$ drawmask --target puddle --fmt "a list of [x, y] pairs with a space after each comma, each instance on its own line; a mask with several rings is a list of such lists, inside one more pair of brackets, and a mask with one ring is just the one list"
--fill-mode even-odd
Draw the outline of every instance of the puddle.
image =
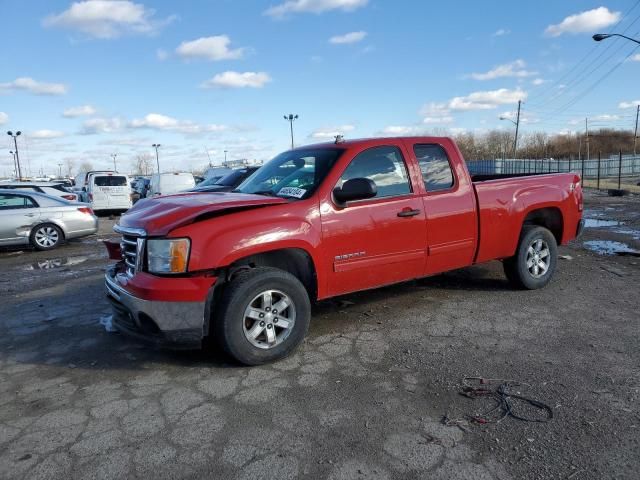
[[631, 248], [627, 244], [620, 242], [604, 240], [593, 240], [583, 242], [584, 247], [601, 255], [640, 255], [640, 252]]
[[585, 218], [585, 228], [596, 228], [616, 226], [619, 226], [623, 223], [618, 221], [612, 220], [606, 220], [590, 218]]
[[89, 258], [85, 256], [77, 256], [73, 257], [67, 257], [43, 260], [31, 263], [22, 269], [30, 271], [37, 270], [46, 270], [53, 269], [65, 266], [70, 266], [82, 263], [86, 261]]

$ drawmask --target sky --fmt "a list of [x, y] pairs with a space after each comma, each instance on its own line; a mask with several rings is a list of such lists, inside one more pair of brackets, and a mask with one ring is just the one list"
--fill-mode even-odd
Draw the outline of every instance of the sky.
[[[612, 31], [640, 38], [640, 1], [488, 1], [430, 2], [419, 0], [199, 0], [182, 1], [120, 0], [61, 1], [57, 0], [0, 1], [4, 19], [2, 30], [3, 60], [0, 70], [0, 129], [23, 132], [17, 141], [22, 165], [32, 174], [66, 172], [68, 163], [90, 162], [96, 169], [112, 166], [115, 153], [118, 171], [130, 171], [138, 155], [156, 155], [151, 145], [158, 142], [162, 171], [202, 169], [209, 163], [221, 164], [226, 149], [229, 159], [267, 160], [290, 146], [289, 124], [282, 115], [298, 114], [294, 126], [295, 146], [331, 140], [338, 133], [348, 138], [429, 134], [482, 133], [492, 129], [512, 129], [515, 116], [518, 100], [522, 101], [521, 132], [564, 133], [583, 130], [586, 116], [591, 126], [633, 129], [640, 96], [640, 45], [615, 37], [596, 43], [590, 35]], [[4, 152], [0, 151], [0, 176], [12, 173], [13, 138], [4, 134]]]

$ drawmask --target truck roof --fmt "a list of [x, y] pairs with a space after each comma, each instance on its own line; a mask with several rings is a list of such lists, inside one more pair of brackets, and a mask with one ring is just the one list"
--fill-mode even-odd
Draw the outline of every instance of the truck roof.
[[450, 137], [420, 136], [396, 136], [394, 137], [385, 137], [365, 138], [345, 140], [338, 142], [333, 141], [307, 145], [297, 147], [293, 150], [301, 150], [313, 148], [351, 147], [349, 148], [374, 146], [403, 141], [407, 141], [415, 143], [441, 143], [443, 140], [448, 142], [452, 141]]

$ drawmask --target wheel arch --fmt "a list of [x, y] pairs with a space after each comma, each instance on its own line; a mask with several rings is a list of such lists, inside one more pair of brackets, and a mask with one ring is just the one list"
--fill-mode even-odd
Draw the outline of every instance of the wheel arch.
[[525, 226], [530, 225], [537, 225], [548, 229], [554, 236], [558, 245], [560, 245], [562, 241], [564, 230], [564, 218], [561, 210], [557, 207], [550, 206], [550, 207], [537, 208], [527, 212], [523, 220], [521, 228], [521, 234]]

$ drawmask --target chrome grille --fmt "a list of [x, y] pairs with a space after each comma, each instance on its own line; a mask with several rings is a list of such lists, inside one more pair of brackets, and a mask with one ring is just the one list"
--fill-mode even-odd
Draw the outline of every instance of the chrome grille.
[[123, 259], [126, 265], [126, 271], [127, 275], [132, 276], [138, 271], [142, 270], [144, 258], [144, 250], [145, 240], [143, 236], [145, 232], [141, 230], [133, 229], [127, 229], [116, 225], [114, 228], [115, 231], [122, 234], [122, 238], [120, 244]]

